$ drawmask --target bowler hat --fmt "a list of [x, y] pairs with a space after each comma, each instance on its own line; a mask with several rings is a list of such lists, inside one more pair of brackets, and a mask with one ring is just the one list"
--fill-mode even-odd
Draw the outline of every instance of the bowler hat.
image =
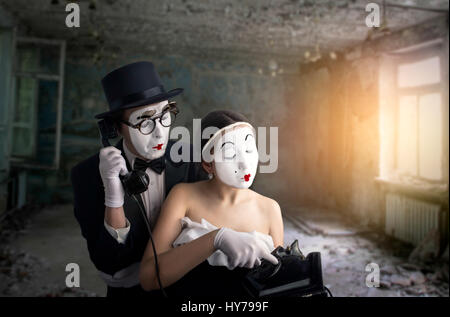
[[180, 94], [183, 90], [182, 88], [177, 88], [166, 92], [159, 76], [152, 62], [142, 61], [129, 64], [114, 70], [106, 75], [101, 81], [103, 88], [110, 110], [94, 116], [98, 119], [110, 116], [118, 111], [163, 101]]

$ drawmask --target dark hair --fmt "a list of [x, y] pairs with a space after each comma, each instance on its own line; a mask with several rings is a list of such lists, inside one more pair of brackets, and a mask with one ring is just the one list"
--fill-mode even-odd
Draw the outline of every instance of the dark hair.
[[[250, 123], [247, 117], [240, 113], [234, 111], [228, 110], [217, 110], [215, 111], [209, 112], [206, 116], [201, 119], [201, 129], [202, 135], [205, 128], [211, 127], [215, 127], [221, 129], [237, 122], [243, 122]], [[201, 143], [201, 147], [202, 151], [209, 139], [203, 139], [202, 137]]]

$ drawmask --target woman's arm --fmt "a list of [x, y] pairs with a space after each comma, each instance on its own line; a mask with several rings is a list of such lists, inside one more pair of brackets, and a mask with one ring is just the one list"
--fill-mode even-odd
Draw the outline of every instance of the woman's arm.
[[[177, 184], [171, 191], [163, 204], [159, 218], [155, 227], [152, 233], [158, 259], [160, 278], [164, 288], [174, 283], [195, 267], [206, 259], [215, 251], [214, 244], [214, 239], [218, 230], [215, 230], [179, 247], [172, 248], [172, 244], [181, 231], [181, 224], [180, 220], [185, 216], [190, 196], [187, 190], [187, 184]], [[156, 275], [154, 257], [151, 241], [149, 241], [140, 266], [140, 275], [139, 277], [142, 288], [147, 291], [159, 288], [158, 281]]]
[[270, 227], [269, 231], [269, 235], [271, 235], [274, 243], [274, 247], [276, 248], [278, 246], [283, 246], [284, 242], [284, 232], [282, 216], [280, 207], [278, 203], [274, 200], [271, 200], [271, 209], [269, 215]]

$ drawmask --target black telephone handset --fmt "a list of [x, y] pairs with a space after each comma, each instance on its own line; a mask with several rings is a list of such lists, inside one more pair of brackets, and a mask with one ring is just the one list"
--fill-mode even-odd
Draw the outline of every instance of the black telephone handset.
[[[133, 195], [137, 195], [147, 190], [149, 185], [149, 178], [147, 174], [143, 171], [137, 170], [131, 170], [130, 172], [124, 175], [119, 176], [121, 180], [122, 184], [127, 195], [131, 196]], [[102, 140], [103, 147], [111, 146], [109, 139], [113, 139], [118, 137], [118, 134], [114, 124], [111, 120], [107, 118], [99, 121], [98, 124]]]
[[320, 252], [311, 252], [305, 258], [299, 247], [298, 242], [296, 239], [291, 245], [286, 247], [279, 246], [271, 252], [278, 260], [278, 264], [275, 265], [263, 258], [261, 265], [248, 272], [244, 279], [243, 284], [246, 289], [251, 296], [258, 298], [293, 297], [323, 297], [332, 296], [330, 290], [323, 284], [321, 258]]

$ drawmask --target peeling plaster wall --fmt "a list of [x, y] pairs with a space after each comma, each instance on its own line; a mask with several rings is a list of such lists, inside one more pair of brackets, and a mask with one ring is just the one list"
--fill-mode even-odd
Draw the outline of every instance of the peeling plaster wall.
[[9, 28], [13, 26], [15, 21], [14, 20], [11, 16], [9, 12], [7, 12], [0, 4], [0, 27], [2, 27]]
[[[378, 74], [380, 67], [380, 58], [383, 52], [410, 46], [438, 38], [443, 38], [448, 48], [448, 22], [443, 18], [399, 32], [363, 47], [356, 47], [348, 55], [352, 57], [320, 66], [304, 67], [298, 82], [299, 89], [291, 94], [288, 110], [294, 119], [289, 123], [289, 133], [293, 136], [289, 143], [295, 150], [291, 152], [291, 161], [295, 162], [296, 168], [290, 170], [289, 188], [293, 189], [290, 196], [291, 201], [304, 205], [318, 205], [335, 209], [369, 224], [383, 225], [384, 217], [384, 197], [374, 179], [379, 176], [379, 151], [380, 147], [378, 110], [379, 104]], [[444, 160], [448, 167], [448, 147], [444, 153]]]
[[[376, 72], [377, 62], [372, 59], [361, 59], [354, 63], [345, 63], [333, 65], [328, 68], [321, 68], [300, 77], [300, 91], [297, 97], [299, 101], [293, 110], [297, 121], [291, 123], [291, 131], [296, 137], [292, 142], [293, 148], [297, 144], [292, 160], [296, 162], [297, 170], [289, 188], [294, 188], [291, 198], [301, 204], [322, 206], [336, 209], [349, 214], [378, 223], [381, 209], [379, 192], [374, 180], [378, 175], [378, 155], [379, 151], [378, 128], [378, 89]], [[375, 76], [369, 75], [375, 71]]]
[[288, 122], [288, 128], [282, 138], [288, 142], [287, 146], [290, 150], [290, 164], [286, 168], [293, 173], [289, 178], [289, 187], [291, 190], [291, 198], [295, 201], [297, 196], [298, 201], [303, 204], [313, 203], [322, 201], [327, 198], [329, 164], [328, 159], [328, 136], [330, 131], [328, 114], [330, 101], [328, 94], [322, 93], [331, 81], [329, 72], [325, 69], [321, 69], [316, 72], [303, 76], [296, 80], [297, 89], [290, 92], [289, 105], [290, 119]]
[[379, 175], [379, 143], [378, 104], [378, 79], [377, 75], [378, 65], [377, 60], [369, 58], [365, 58], [353, 63], [353, 70], [349, 75], [349, 88], [351, 87], [349, 94], [349, 101], [352, 112], [350, 116], [350, 131], [352, 147], [351, 154], [351, 185], [352, 191], [351, 196], [350, 209], [352, 214], [357, 216], [365, 222], [372, 222], [378, 224], [382, 215], [383, 208], [381, 204], [381, 194], [375, 182], [375, 178]]

